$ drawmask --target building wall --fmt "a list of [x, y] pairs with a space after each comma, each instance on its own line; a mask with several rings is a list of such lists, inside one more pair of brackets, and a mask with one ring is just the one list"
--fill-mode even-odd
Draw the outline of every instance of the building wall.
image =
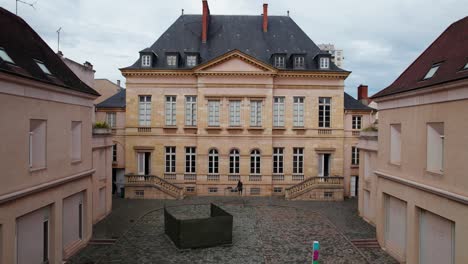
[[94, 80], [95, 72], [93, 69], [92, 65], [88, 66], [78, 63], [70, 59], [66, 58], [62, 58], [62, 59], [67, 66], [72, 70], [79, 79], [86, 83], [89, 87], [94, 88], [95, 84], [95, 78]]
[[112, 130], [112, 144], [117, 144], [117, 161], [112, 163], [113, 168], [121, 169], [125, 169], [125, 109], [100, 109], [98, 108], [95, 114], [97, 122], [106, 122], [106, 117], [107, 113], [112, 112], [116, 113], [116, 126]]
[[[448, 222], [452, 221], [454, 225], [454, 263], [464, 263], [468, 261], [468, 253], [464, 248], [467, 243], [468, 231], [467, 219], [468, 215], [468, 179], [466, 175], [468, 154], [465, 149], [468, 142], [468, 110], [467, 105], [468, 83], [462, 82], [435, 87], [429, 91], [422, 91], [406, 96], [382, 99], [378, 101], [380, 110], [379, 127], [378, 159], [376, 173], [378, 177], [377, 184], [377, 204], [376, 217], [377, 237], [380, 243], [385, 247], [386, 214], [384, 208], [385, 196], [393, 196], [407, 203], [406, 220], [406, 251], [401, 255], [388, 251], [398, 259], [410, 263], [418, 263], [419, 259], [421, 236], [419, 232], [421, 217], [421, 211], [425, 210]], [[444, 122], [443, 174], [427, 171], [426, 155], [427, 143], [427, 125], [431, 122]], [[401, 164], [391, 164], [390, 159], [390, 124], [401, 124]], [[433, 237], [433, 233], [424, 237]], [[440, 234], [441, 239], [446, 234]], [[437, 232], [438, 228], [430, 231]]]
[[360, 156], [359, 176], [360, 182], [359, 186], [358, 207], [360, 216], [370, 223], [375, 225], [375, 216], [377, 208], [376, 200], [377, 200], [376, 196], [377, 180], [377, 175], [373, 174], [377, 167], [378, 149], [378, 132], [361, 132], [358, 145]]
[[107, 99], [113, 95], [119, 92], [122, 88], [117, 85], [109, 80], [105, 79], [94, 79], [94, 87], [93, 87], [101, 96], [94, 100], [94, 104], [98, 104], [103, 101]]
[[[127, 76], [126, 139], [125, 146], [126, 174], [137, 174], [137, 152], [143, 150], [151, 152], [151, 174], [164, 177], [164, 146], [176, 146], [176, 180], [170, 180], [191, 187], [195, 182], [184, 181], [185, 163], [185, 146], [197, 146], [197, 173], [196, 190], [198, 194], [208, 195], [208, 187], [219, 187], [218, 195], [223, 195], [225, 187], [235, 187], [236, 181], [228, 181], [229, 153], [232, 148], [240, 149], [240, 175], [246, 189], [252, 186], [261, 186], [261, 195], [271, 195], [272, 179], [272, 155], [273, 147], [284, 147], [284, 180], [273, 184], [284, 187], [301, 182], [292, 180], [292, 155], [293, 147], [304, 147], [304, 178], [318, 176], [318, 154], [326, 152], [332, 155], [331, 176], [343, 176], [343, 141], [344, 137], [343, 80], [312, 77], [273, 77], [269, 75], [259, 75], [249, 74], [241, 76], [235, 75], [215, 75], [157, 76], [147, 77]], [[138, 132], [138, 95], [152, 95], [151, 132]], [[318, 121], [318, 97], [332, 97], [331, 123], [330, 134], [319, 134]], [[185, 95], [197, 95], [197, 129], [185, 127]], [[305, 96], [305, 129], [293, 129], [293, 96]], [[273, 128], [273, 96], [285, 96], [285, 128]], [[217, 148], [220, 158], [219, 167], [220, 181], [207, 181], [208, 165], [208, 151], [212, 148]], [[255, 73], [258, 69], [240, 60], [233, 60], [226, 64], [221, 64], [207, 70], [206, 72], [226, 71], [231, 72], [248, 70]], [[262, 129], [252, 129], [250, 126], [250, 99], [262, 100]], [[250, 151], [259, 148], [261, 155], [261, 181], [249, 181], [250, 167]], [[233, 129], [229, 127], [229, 103], [231, 99], [241, 100], [241, 128]], [[220, 100], [220, 128], [208, 128], [208, 99]], [[176, 127], [165, 126], [165, 95], [176, 96]]]

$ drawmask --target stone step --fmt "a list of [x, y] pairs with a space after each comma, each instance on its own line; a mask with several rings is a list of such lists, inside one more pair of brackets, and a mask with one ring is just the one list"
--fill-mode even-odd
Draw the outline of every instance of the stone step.
[[91, 239], [89, 242], [89, 244], [98, 245], [110, 245], [115, 243], [116, 241], [116, 239]]
[[351, 240], [351, 241], [356, 247], [361, 248], [380, 248], [380, 246], [377, 240], [375, 239], [354, 239], [356, 240]]

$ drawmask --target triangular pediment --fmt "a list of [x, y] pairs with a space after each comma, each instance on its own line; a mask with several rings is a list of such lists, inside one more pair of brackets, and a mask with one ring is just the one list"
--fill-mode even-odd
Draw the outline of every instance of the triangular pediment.
[[234, 73], [238, 72], [247, 73], [272, 73], [277, 72], [275, 68], [263, 62], [258, 60], [253, 57], [239, 51], [235, 50], [227, 53], [214, 59], [207, 62], [198, 66], [194, 71], [200, 73], [204, 72], [209, 73], [227, 73], [231, 72]]

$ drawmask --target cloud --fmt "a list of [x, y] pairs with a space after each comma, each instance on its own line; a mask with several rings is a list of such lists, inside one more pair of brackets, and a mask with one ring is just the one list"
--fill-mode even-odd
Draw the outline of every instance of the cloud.
[[[429, 3], [425, 0], [363, 0], [359, 1], [339, 0], [318, 1], [302, 0], [287, 1], [269, 0], [269, 15], [286, 15], [289, 9], [290, 15], [315, 43], [334, 43], [336, 47], [344, 50], [344, 68], [353, 72], [346, 81], [346, 90], [355, 96], [357, 86], [361, 83], [368, 84], [371, 94], [390, 85], [407, 66], [447, 27], [453, 22], [467, 15], [466, 0], [434, 0]], [[133, 1], [113, 0], [37, 0], [36, 10], [19, 2], [19, 15], [28, 22], [53, 49], [57, 49], [57, 29], [62, 26], [61, 39], [61, 49], [65, 56], [79, 62], [90, 61], [95, 66], [97, 78], [123, 79], [118, 68], [132, 65], [137, 58], [139, 51], [151, 45], [181, 14], [181, 8], [187, 14], [201, 14], [202, 0], [137, 0]], [[262, 6], [265, 0], [209, 0], [211, 14], [239, 14], [258, 15], [262, 13]], [[15, 12], [15, 0], [0, 0], [0, 6]]]

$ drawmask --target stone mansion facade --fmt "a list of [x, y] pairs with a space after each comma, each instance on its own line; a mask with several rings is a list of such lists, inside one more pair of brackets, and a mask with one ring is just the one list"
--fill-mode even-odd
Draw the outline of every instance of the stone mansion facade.
[[350, 195], [351, 175], [358, 175], [357, 163], [359, 154], [354, 146], [358, 143], [359, 130], [372, 122], [372, 110], [344, 93], [344, 81], [350, 73], [334, 65], [329, 54], [320, 50], [290, 17], [268, 16], [266, 4], [263, 16], [218, 16], [210, 15], [207, 1], [203, 1], [203, 15], [183, 15], [149, 48], [142, 50], [135, 64], [121, 70], [126, 79], [125, 154], [126, 183], [125, 196], [132, 198], [180, 198], [186, 195], [230, 195], [240, 179], [244, 185], [244, 195], [284, 195], [292, 199], [343, 199], [343, 195]]

